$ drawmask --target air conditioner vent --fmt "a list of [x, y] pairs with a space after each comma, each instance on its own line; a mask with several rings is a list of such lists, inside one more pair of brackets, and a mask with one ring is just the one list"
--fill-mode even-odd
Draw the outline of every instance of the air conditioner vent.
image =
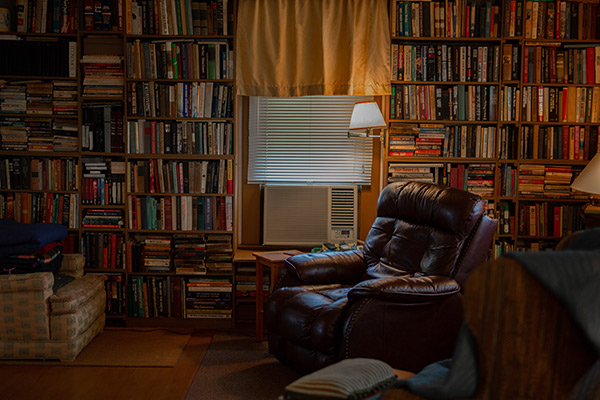
[[335, 187], [331, 189], [331, 227], [350, 227], [354, 226], [355, 222], [356, 196], [356, 191], [353, 187], [345, 188]]
[[357, 235], [357, 187], [303, 186], [290, 186], [266, 185], [264, 189], [263, 230], [263, 243], [269, 245], [313, 246], [328, 242], [355, 242]]

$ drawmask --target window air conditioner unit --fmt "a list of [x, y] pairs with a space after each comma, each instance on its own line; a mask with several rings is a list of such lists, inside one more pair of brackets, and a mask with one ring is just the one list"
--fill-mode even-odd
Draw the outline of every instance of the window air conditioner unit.
[[358, 191], [356, 186], [289, 186], [267, 185], [264, 188], [263, 217], [263, 241], [265, 245], [316, 246], [326, 243], [357, 242], [357, 225]]

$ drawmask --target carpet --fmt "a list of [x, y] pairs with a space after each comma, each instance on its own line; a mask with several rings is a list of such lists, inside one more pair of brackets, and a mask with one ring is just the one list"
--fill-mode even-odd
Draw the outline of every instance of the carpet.
[[127, 367], [174, 367], [190, 338], [191, 331], [179, 331], [160, 329], [132, 329], [104, 328], [106, 329], [93, 339], [72, 362], [49, 361], [39, 360], [0, 360], [1, 365], [50, 365], [73, 366], [104, 366]]
[[284, 387], [301, 376], [275, 359], [267, 350], [267, 342], [257, 343], [253, 337], [219, 331], [215, 334], [206, 354], [187, 393], [186, 400], [232, 400], [236, 399], [253, 400], [275, 399], [282, 394]]

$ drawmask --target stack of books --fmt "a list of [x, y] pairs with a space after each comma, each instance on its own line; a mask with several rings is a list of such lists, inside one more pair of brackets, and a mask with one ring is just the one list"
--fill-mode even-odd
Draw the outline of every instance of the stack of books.
[[35, 81], [33, 82], [27, 82], [26, 86], [27, 88], [27, 114], [44, 115], [52, 115], [53, 111], [53, 82], [48, 82]]
[[95, 54], [91, 55], [83, 55], [80, 61], [83, 71], [83, 95], [90, 97], [121, 97], [123, 93], [124, 83], [124, 69], [122, 63], [123, 57], [118, 55], [106, 54]]
[[223, 234], [224, 235], [216, 234], [208, 234], [206, 237], [206, 267], [209, 273], [230, 273], [233, 269], [233, 252], [231, 235]]
[[570, 185], [572, 181], [573, 174], [570, 166], [545, 166], [544, 185], [544, 195], [552, 197], [569, 197], [571, 194], [571, 190]]
[[171, 264], [171, 245], [172, 239], [168, 236], [149, 236], [144, 239], [143, 258], [145, 272], [169, 272]]
[[174, 235], [173, 240], [173, 246], [174, 254], [173, 261], [176, 274], [182, 274], [205, 275], [207, 271], [205, 264], [206, 248], [203, 235]]
[[440, 183], [442, 169], [444, 165], [440, 163], [430, 164], [417, 164], [409, 163], [405, 164], [401, 163], [390, 163], [388, 166], [388, 183], [401, 181], [402, 182], [414, 181], [434, 183]]
[[25, 85], [8, 82], [4, 80], [0, 80], [0, 112], [5, 113], [11, 113], [22, 114], [26, 113], [27, 107], [27, 90]]
[[75, 120], [63, 119], [54, 119], [52, 125], [53, 141], [54, 151], [73, 152], [78, 151], [78, 132], [77, 123]]
[[494, 164], [470, 164], [468, 168], [467, 177], [467, 191], [481, 196], [482, 197], [490, 197], [494, 195], [494, 178], [495, 168]]
[[70, 81], [55, 81], [53, 84], [53, 114], [64, 115], [77, 115], [77, 83]]
[[544, 165], [522, 164], [519, 167], [519, 194], [527, 196], [543, 196], [544, 192], [544, 185], [545, 181], [544, 177], [545, 173], [545, 169]]
[[201, 278], [188, 278], [186, 282], [185, 295], [185, 318], [216, 318], [231, 319], [232, 315], [232, 284], [229, 278], [210, 278], [205, 277]]
[[95, 208], [93, 209], [86, 209], [82, 222], [83, 228], [123, 228], [123, 212], [122, 210]]

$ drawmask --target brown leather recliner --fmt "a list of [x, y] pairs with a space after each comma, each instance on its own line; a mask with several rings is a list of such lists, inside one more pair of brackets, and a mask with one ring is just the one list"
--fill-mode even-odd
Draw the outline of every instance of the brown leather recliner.
[[377, 217], [365, 241], [364, 250], [303, 254], [290, 257], [286, 262], [287, 270], [265, 306], [265, 318], [268, 329], [269, 351], [282, 362], [302, 373], [311, 372], [345, 358], [367, 357], [383, 360], [395, 368], [416, 372], [431, 363], [451, 356], [463, 317], [461, 286], [475, 266], [484, 262], [498, 221], [484, 215], [484, 202], [479, 196], [453, 188], [418, 182], [391, 183], [381, 192], [377, 207]]

